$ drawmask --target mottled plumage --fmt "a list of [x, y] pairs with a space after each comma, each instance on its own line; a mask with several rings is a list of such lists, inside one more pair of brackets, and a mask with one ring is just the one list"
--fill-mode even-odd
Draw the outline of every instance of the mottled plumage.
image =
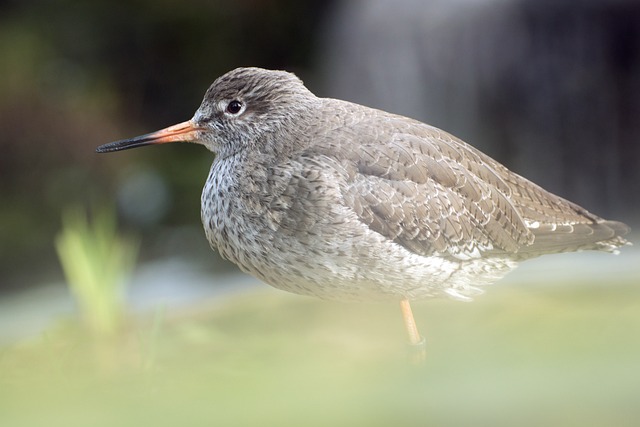
[[162, 131], [100, 147], [98, 151], [111, 151], [153, 143], [188, 141], [201, 143], [216, 154], [202, 197], [202, 221], [211, 246], [242, 269], [276, 287], [293, 292], [340, 300], [413, 299], [447, 295], [464, 300], [480, 292], [479, 287], [493, 282], [515, 267], [517, 262], [544, 254], [588, 249], [612, 251], [627, 242], [621, 237], [629, 230], [625, 224], [601, 218], [515, 174], [491, 158], [448, 133], [415, 120], [339, 100], [315, 97], [292, 73], [240, 67], [215, 80], [192, 120]]

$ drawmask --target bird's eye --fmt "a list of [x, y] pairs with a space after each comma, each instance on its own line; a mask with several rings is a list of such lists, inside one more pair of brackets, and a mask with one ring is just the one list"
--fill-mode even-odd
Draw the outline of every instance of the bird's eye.
[[243, 105], [241, 101], [236, 100], [233, 100], [227, 105], [226, 110], [227, 112], [234, 115], [239, 113], [242, 109]]

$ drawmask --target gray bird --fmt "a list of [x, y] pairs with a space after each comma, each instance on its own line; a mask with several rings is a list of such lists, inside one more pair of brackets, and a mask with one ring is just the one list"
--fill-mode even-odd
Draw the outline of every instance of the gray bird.
[[201, 104], [192, 119], [159, 131], [97, 147], [97, 152], [109, 152], [147, 145], [182, 141], [199, 143], [216, 154], [201, 198], [201, 216], [206, 235], [213, 249], [248, 273], [277, 288], [291, 292], [336, 300], [400, 300], [410, 342], [418, 347], [423, 344], [411, 313], [409, 300], [445, 296], [465, 301], [482, 292], [481, 288], [501, 278], [523, 260], [546, 254], [584, 250], [614, 251], [628, 242], [622, 238], [630, 229], [623, 223], [605, 220], [519, 176], [496, 161], [447, 132], [415, 120], [341, 100], [315, 97], [293, 73], [255, 68], [238, 68], [218, 78], [208, 89]]

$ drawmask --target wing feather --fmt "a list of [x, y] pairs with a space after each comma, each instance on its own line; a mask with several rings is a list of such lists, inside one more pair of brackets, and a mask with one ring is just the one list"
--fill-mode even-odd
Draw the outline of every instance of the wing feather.
[[[464, 259], [480, 256], [484, 252], [511, 254], [519, 253], [526, 257], [567, 250], [615, 248], [626, 242], [619, 236], [625, 233], [624, 224], [603, 220], [581, 207], [547, 191], [511, 171], [485, 154], [444, 131], [422, 123], [376, 110], [347, 114], [350, 121], [329, 126], [332, 130], [323, 135], [326, 139], [311, 150], [338, 160], [349, 173], [342, 190], [344, 201], [367, 226], [415, 253], [425, 255], [436, 253]], [[386, 126], [378, 126], [382, 120]]]

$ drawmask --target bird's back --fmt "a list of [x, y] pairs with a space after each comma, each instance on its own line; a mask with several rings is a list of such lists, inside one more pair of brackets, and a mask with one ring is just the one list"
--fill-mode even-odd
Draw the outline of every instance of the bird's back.
[[418, 254], [427, 255], [438, 253], [463, 259], [509, 253], [514, 259], [524, 259], [544, 254], [589, 249], [611, 251], [627, 242], [621, 237], [630, 229], [623, 223], [602, 219], [576, 204], [551, 193], [513, 172], [480, 151], [444, 131], [414, 120], [342, 101], [326, 99], [322, 126], [316, 126], [321, 132], [313, 137], [309, 152], [338, 159], [345, 168], [349, 177], [343, 188], [344, 200], [369, 227]]

